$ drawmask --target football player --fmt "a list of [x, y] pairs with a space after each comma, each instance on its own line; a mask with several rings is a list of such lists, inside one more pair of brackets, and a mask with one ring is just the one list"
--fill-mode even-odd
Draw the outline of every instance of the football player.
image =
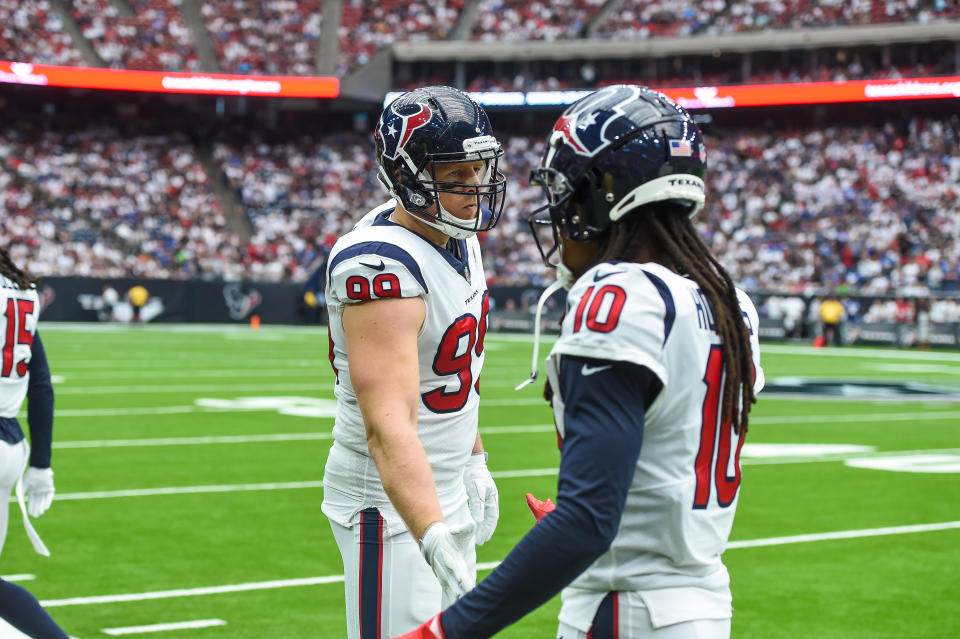
[[503, 153], [483, 109], [461, 91], [446, 87], [427, 87], [404, 93], [385, 108], [374, 131], [378, 176], [393, 199], [371, 211], [334, 245], [328, 259], [326, 292], [329, 316], [329, 355], [336, 377], [337, 413], [333, 430], [334, 441], [325, 467], [323, 511], [330, 521], [344, 564], [348, 638], [377, 639], [411, 630], [471, 588], [475, 581], [476, 546], [492, 536], [498, 517], [498, 494], [488, 469], [478, 429], [479, 379], [483, 364], [489, 300], [477, 234], [495, 226], [502, 211], [505, 178], [497, 167]]
[[697, 234], [692, 219], [703, 206], [706, 154], [700, 130], [685, 110], [658, 92], [640, 86], [618, 85], [593, 92], [567, 109], [553, 128], [543, 160], [532, 176], [549, 198], [545, 213], [534, 212], [530, 224], [550, 224], [556, 244], [540, 248], [545, 260], [557, 259], [558, 281], [570, 290], [561, 334], [547, 360], [547, 393], [562, 449], [556, 505], [527, 498], [539, 521], [497, 568], [471, 592], [405, 638], [453, 639], [488, 637], [564, 589], [557, 638], [725, 639], [729, 637], [731, 613], [729, 575], [721, 560], [737, 506], [741, 478], [739, 456], [754, 395], [764, 383], [758, 357], [757, 312], [745, 293], [740, 292]]
[[[41, 554], [50, 555], [30, 523], [28, 516], [39, 517], [50, 507], [54, 496], [53, 472], [50, 467], [53, 414], [53, 389], [44, 349], [37, 330], [37, 322], [40, 310], [35, 281], [15, 265], [4, 248], [0, 248], [0, 340], [2, 347], [0, 358], [0, 493], [8, 497], [15, 487], [25, 528], [34, 548]], [[40, 639], [68, 639], [66, 635], [29, 592], [17, 585], [0, 580], [0, 617], [28, 636]], [[28, 423], [31, 437], [28, 445], [16, 416], [20, 410], [25, 397], [28, 398]], [[6, 537], [9, 509], [4, 507], [0, 509], [0, 552]]]

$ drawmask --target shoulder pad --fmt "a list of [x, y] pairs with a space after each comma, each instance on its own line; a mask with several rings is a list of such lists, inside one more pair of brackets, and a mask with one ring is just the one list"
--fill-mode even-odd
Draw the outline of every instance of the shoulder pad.
[[428, 293], [428, 288], [419, 264], [406, 250], [397, 245], [381, 241], [362, 241], [331, 253], [328, 269], [328, 283], [327, 296], [334, 302], [349, 303], [394, 297], [417, 297]]
[[579, 278], [568, 294], [568, 309], [564, 317], [561, 337], [555, 344], [553, 352], [592, 358], [631, 362], [650, 368], [666, 385], [667, 379], [666, 367], [663, 363], [663, 348], [675, 318], [675, 306], [669, 289], [660, 278], [633, 265], [605, 263], [592, 268]]

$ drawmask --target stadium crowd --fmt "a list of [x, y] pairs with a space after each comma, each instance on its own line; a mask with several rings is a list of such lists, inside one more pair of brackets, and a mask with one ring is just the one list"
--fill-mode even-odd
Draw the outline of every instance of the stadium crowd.
[[0, 59], [30, 62], [41, 64], [76, 65], [83, 63], [81, 56], [64, 29], [62, 17], [53, 9], [47, 0], [0, 0]]
[[201, 3], [201, 14], [216, 49], [220, 70], [224, 72], [245, 74], [260, 73], [274, 75], [314, 75], [316, 48], [322, 25], [321, 0], [207, 0]]
[[[365, 135], [343, 133], [329, 137], [276, 141], [225, 136], [212, 147], [216, 166], [236, 192], [253, 230], [248, 242], [231, 232], [211, 184], [222, 176], [208, 176], [191, 144], [180, 135], [126, 135], [106, 126], [69, 133], [10, 127], [0, 130], [0, 203], [4, 243], [38, 274], [277, 280], [303, 280], [340, 234], [386, 196], [374, 175], [371, 143]], [[709, 203], [697, 222], [704, 237], [739, 284], [749, 290], [809, 295], [821, 290], [854, 291], [864, 294], [915, 296], [960, 290], [960, 223], [955, 213], [960, 193], [960, 117], [915, 120], [897, 125], [813, 128], [791, 131], [709, 131]], [[526, 216], [543, 201], [539, 188], [528, 184], [529, 170], [542, 155], [541, 143], [523, 136], [505, 136], [504, 168], [511, 180], [501, 224], [483, 237], [490, 284], [545, 284], [551, 279], [527, 230]]]
[[190, 33], [179, 10], [180, 0], [127, 0], [133, 16], [122, 16], [116, 5], [107, 0], [73, 0], [72, 5], [72, 14], [84, 36], [91, 43], [98, 56], [110, 67], [151, 70], [199, 70], [199, 62]]
[[[598, 17], [604, 0], [483, 0], [468, 35], [479, 41], [526, 41], [583, 38], [639, 39], [662, 36], [715, 35], [753, 31], [846, 25], [911, 22], [926, 23], [960, 17], [960, 5], [953, 1], [859, 0], [854, 2], [795, 0], [708, 0], [628, 0], [608, 15]], [[309, 74], [315, 71], [316, 45], [321, 35], [321, 0], [207, 0], [199, 2], [202, 18], [216, 50], [218, 67], [224, 72], [280, 74]], [[76, 0], [66, 4], [84, 36], [107, 66], [140, 69], [198, 70], [199, 62], [194, 41], [181, 12], [181, 0], [128, 0], [123, 6], [106, 0]], [[335, 69], [339, 76], [367, 63], [378, 50], [397, 41], [446, 40], [465, 6], [464, 0], [384, 0], [345, 0], [338, 37], [341, 50]], [[0, 0], [0, 58], [37, 63], [82, 64], [82, 56], [63, 28], [63, 18], [47, 0]], [[823, 72], [835, 80], [838, 73], [857, 77], [856, 64]], [[567, 87], [573, 78], [558, 77], [558, 88]], [[121, 14], [118, 6], [129, 7], [131, 15]], [[481, 80], [503, 88], [502, 81]]]

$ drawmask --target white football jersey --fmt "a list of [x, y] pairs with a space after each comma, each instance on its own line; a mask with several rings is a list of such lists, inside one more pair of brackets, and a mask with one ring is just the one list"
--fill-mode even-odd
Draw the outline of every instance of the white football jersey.
[[26, 396], [29, 378], [29, 365], [32, 355], [33, 336], [36, 331], [40, 307], [36, 289], [23, 290], [4, 276], [0, 276], [0, 342], [2, 342], [2, 356], [0, 356], [0, 417], [16, 417]]
[[351, 232], [338, 239], [329, 256], [326, 293], [329, 316], [330, 358], [337, 376], [335, 391], [338, 409], [333, 430], [334, 442], [326, 467], [323, 512], [343, 526], [352, 526], [362, 508], [379, 507], [391, 534], [406, 529], [384, 491], [375, 464], [369, 455], [364, 424], [350, 376], [341, 312], [346, 304], [389, 297], [422, 297], [427, 308], [424, 323], [418, 337], [420, 388], [417, 431], [432, 469], [441, 507], [446, 517], [466, 502], [462, 473], [474, 446], [478, 430], [479, 380], [484, 360], [484, 338], [486, 331], [489, 300], [477, 237], [457, 241], [462, 261], [421, 236], [387, 219], [394, 206], [392, 201], [369, 212]]
[[[743, 442], [728, 425], [720, 426], [721, 378], [721, 341], [715, 330], [711, 308], [696, 283], [658, 264], [607, 263], [596, 266], [579, 278], [570, 291], [561, 334], [548, 359], [547, 372], [554, 391], [553, 403], [558, 434], [564, 437], [564, 400], [559, 394], [559, 362], [564, 355], [634, 363], [647, 368], [661, 380], [662, 389], [645, 415], [642, 447], [617, 534], [610, 549], [565, 590], [561, 620], [573, 624], [591, 618], [604, 595], [610, 591], [638, 591], [657, 626], [691, 619], [730, 616], [729, 576], [721, 560], [731, 530], [738, 499], [740, 479], [739, 454]], [[763, 387], [757, 332], [757, 311], [745, 293], [737, 292], [750, 335], [756, 372], [755, 389]], [[599, 367], [583, 367], [583, 376]]]

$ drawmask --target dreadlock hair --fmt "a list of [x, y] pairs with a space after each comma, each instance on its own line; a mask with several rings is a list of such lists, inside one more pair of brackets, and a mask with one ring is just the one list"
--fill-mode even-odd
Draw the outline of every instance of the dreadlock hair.
[[22, 290], [27, 290], [36, 284], [36, 279], [30, 276], [29, 274], [17, 267], [4, 247], [0, 247], [0, 274], [11, 281]]
[[693, 279], [707, 297], [713, 313], [716, 330], [722, 341], [723, 372], [726, 379], [722, 400], [722, 417], [724, 422], [729, 421], [737, 434], [745, 433], [748, 425], [748, 415], [752, 404], [756, 402], [753, 386], [753, 364], [750, 339], [731, 277], [714, 257], [694, 227], [687, 210], [677, 205], [666, 202], [655, 202], [635, 211], [613, 224], [600, 240], [597, 263], [609, 261], [635, 261], [646, 243], [653, 240], [667, 263], [680, 273]]

